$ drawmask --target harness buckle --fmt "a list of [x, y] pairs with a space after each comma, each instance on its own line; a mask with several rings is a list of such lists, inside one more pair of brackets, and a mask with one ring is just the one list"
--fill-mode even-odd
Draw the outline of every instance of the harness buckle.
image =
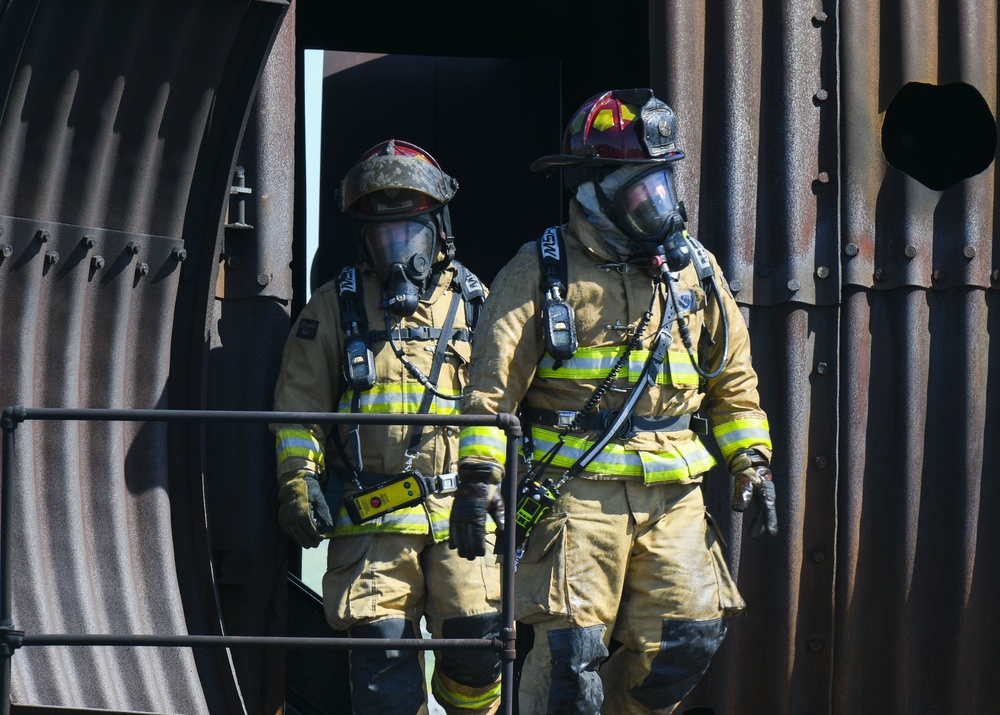
[[435, 480], [435, 491], [439, 493], [448, 493], [456, 491], [458, 487], [458, 474], [454, 472], [438, 475]]
[[556, 426], [562, 428], [567, 428], [574, 429], [574, 424], [576, 419], [577, 413], [576, 411], [562, 410], [555, 410], [556, 418]]

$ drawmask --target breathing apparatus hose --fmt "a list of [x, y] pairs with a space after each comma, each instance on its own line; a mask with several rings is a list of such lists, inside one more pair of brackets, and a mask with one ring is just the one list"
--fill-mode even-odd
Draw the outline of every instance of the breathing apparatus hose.
[[[715, 276], [711, 275], [707, 278], [712, 288], [711, 292], [715, 295], [716, 301], [720, 311], [723, 331], [723, 348], [721, 360], [717, 368], [713, 371], [709, 372], [698, 364], [694, 349], [693, 341], [687, 326], [687, 318], [678, 318], [678, 327], [681, 339], [687, 351], [691, 363], [698, 375], [706, 379], [717, 377], [723, 370], [728, 360], [729, 338], [729, 332], [728, 317], [723, 304]], [[670, 298], [678, 315], [680, 314], [676, 289], [672, 281], [667, 281]]]
[[[449, 395], [441, 392], [430, 381], [412, 362], [407, 359], [403, 351], [397, 344], [393, 335], [390, 318], [390, 314], [387, 304], [384, 310], [384, 321], [389, 344], [397, 358], [405, 368], [428, 392], [441, 399], [452, 401], [458, 401], [462, 399], [462, 394], [454, 395]], [[443, 331], [440, 340], [448, 340]]]

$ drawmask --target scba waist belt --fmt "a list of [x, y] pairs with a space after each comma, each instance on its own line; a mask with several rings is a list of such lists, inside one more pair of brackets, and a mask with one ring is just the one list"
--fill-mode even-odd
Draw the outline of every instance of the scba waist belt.
[[[533, 423], [572, 429], [578, 431], [604, 431], [618, 418], [618, 410], [603, 410], [582, 415], [573, 411], [530, 409], [528, 413], [529, 420]], [[682, 415], [650, 417], [632, 414], [625, 422], [616, 436], [622, 439], [627, 439], [641, 432], [680, 431], [690, 429], [696, 433], [704, 435], [708, 433], [708, 421], [696, 415], [682, 414]]]

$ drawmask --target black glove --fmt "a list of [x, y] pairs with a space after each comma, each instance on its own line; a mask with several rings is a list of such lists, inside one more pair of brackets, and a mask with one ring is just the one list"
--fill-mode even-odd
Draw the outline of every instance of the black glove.
[[486, 547], [486, 519], [488, 514], [492, 516], [501, 533], [505, 524], [505, 506], [498, 485], [491, 483], [494, 470], [487, 465], [471, 465], [459, 468], [459, 485], [455, 495], [451, 511], [449, 547], [457, 550], [461, 557], [471, 560], [485, 555]]
[[767, 459], [753, 448], [736, 454], [730, 468], [734, 476], [734, 491], [731, 506], [736, 512], [744, 512], [752, 501], [756, 502], [758, 511], [751, 525], [751, 537], [755, 537], [766, 531], [770, 535], [775, 536], [778, 530], [775, 500], [775, 489]]
[[323, 491], [316, 474], [305, 469], [279, 476], [279, 506], [278, 517], [280, 525], [289, 536], [304, 548], [312, 548], [318, 546], [324, 539], [317, 527], [318, 523], [325, 530], [332, 530], [333, 522]]

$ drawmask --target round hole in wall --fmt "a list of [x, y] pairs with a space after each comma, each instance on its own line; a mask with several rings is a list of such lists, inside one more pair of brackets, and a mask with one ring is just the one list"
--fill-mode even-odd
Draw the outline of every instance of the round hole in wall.
[[905, 173], [931, 189], [943, 190], [986, 169], [994, 159], [997, 139], [996, 120], [987, 103], [978, 90], [965, 82], [940, 85], [911, 82], [903, 86], [891, 101], [885, 112], [881, 135], [882, 149], [888, 163], [894, 168]]

